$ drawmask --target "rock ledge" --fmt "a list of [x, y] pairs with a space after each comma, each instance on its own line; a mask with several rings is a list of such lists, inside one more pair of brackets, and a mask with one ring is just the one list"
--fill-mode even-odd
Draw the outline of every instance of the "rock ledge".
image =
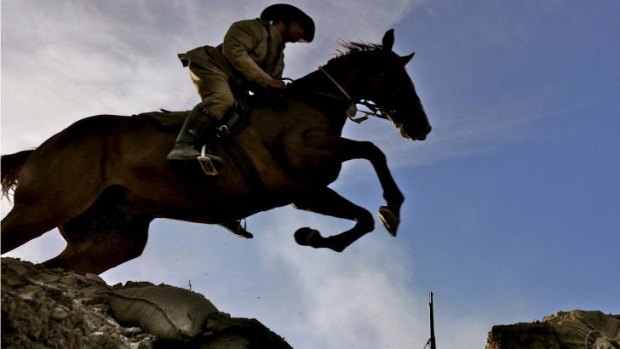
[[[2, 287], [1, 300], [2, 322], [2, 333], [1, 342], [2, 348], [79, 348], [98, 349], [121, 348], [139, 349], [160, 348], [241, 349], [258, 348], [291, 349], [290, 345], [255, 319], [234, 318], [214, 308], [202, 322], [199, 333], [193, 337], [180, 342], [164, 341], [155, 334], [149, 333], [134, 324], [119, 323], [110, 307], [109, 297], [117, 292], [144, 287], [156, 288], [160, 287], [171, 288], [163, 285], [157, 286], [147, 282], [129, 282], [124, 285], [109, 286], [98, 276], [93, 274], [81, 275], [57, 269], [47, 269], [42, 266], [12, 258], [2, 258], [1, 263], [2, 273], [1, 277]], [[183, 299], [175, 299], [177, 303]]]
[[561, 311], [553, 315], [544, 317], [542, 321], [537, 321], [533, 323], [523, 323], [493, 326], [492, 330], [489, 332], [486, 349], [620, 349], [620, 315], [607, 315], [600, 311], [593, 311], [573, 310], [568, 312]]

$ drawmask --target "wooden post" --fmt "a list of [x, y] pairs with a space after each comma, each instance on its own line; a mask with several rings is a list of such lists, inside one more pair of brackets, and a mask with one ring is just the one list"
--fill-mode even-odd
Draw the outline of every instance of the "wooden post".
[[430, 292], [429, 300], [430, 316], [430, 340], [429, 338], [430, 345], [430, 349], [436, 349], [435, 335], [434, 326], [434, 319], [433, 298], [433, 292]]

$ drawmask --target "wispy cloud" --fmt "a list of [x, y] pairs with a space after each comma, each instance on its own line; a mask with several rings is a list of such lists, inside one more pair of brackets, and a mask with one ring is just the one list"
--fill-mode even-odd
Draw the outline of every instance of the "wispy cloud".
[[[403, 250], [388, 247], [381, 241], [391, 239], [387, 233], [383, 236], [366, 235], [353, 247], [341, 254], [330, 251], [322, 251], [296, 246], [292, 239], [282, 239], [278, 236], [290, 236], [292, 232], [284, 230], [298, 227], [305, 221], [314, 228], [318, 228], [325, 235], [332, 235], [349, 228], [352, 223], [342, 223], [330, 218], [309, 220], [308, 214], [292, 211], [272, 218], [269, 225], [273, 231], [259, 242], [260, 255], [265, 256], [270, 264], [285, 265], [288, 270], [286, 282], [290, 291], [299, 295], [303, 305], [302, 315], [298, 316], [292, 329], [297, 341], [295, 348], [396, 348], [415, 347], [424, 340], [426, 311], [420, 291], [409, 287], [414, 277], [405, 268], [408, 258]], [[311, 340], [303, 333], [314, 333]], [[395, 259], [401, 263], [392, 263]]]
[[[258, 2], [250, 5], [241, 1], [216, 3], [206, 6], [200, 1], [185, 2], [175, 1], [150, 2], [138, 1], [130, 3], [115, 1], [104, 2], [62, 1], [49, 4], [27, 0], [3, 3], [2, 20], [3, 46], [2, 73], [2, 123], [3, 127], [2, 148], [4, 153], [35, 146], [54, 133], [85, 116], [103, 113], [130, 114], [159, 108], [180, 109], [190, 108], [196, 101], [195, 91], [186, 73], [177, 60], [176, 54], [200, 45], [219, 43], [229, 24], [238, 19], [256, 17], [269, 2]], [[418, 1], [391, 1], [389, 6], [376, 6], [371, 16], [363, 15], [372, 2], [302, 2], [296, 3], [316, 18], [318, 29], [316, 42], [311, 45], [291, 45], [287, 50], [287, 75], [293, 78], [308, 73], [325, 61], [334, 50], [338, 39], [380, 41], [380, 36]], [[338, 21], [328, 20], [338, 16]], [[339, 21], [345, 19], [347, 26]]]

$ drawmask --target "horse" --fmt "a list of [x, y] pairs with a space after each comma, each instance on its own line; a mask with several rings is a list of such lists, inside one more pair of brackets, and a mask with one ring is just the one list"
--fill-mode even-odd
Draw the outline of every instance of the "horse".
[[294, 81], [290, 86], [286, 103], [258, 105], [252, 109], [249, 122], [231, 141], [246, 157], [234, 156], [229, 145], [219, 142], [211, 147], [226, 163], [218, 176], [205, 176], [195, 162], [180, 166], [167, 161], [166, 155], [174, 144], [176, 132], [165, 132], [143, 118], [112, 115], [99, 115], [83, 118], [45, 141], [37, 149], [1, 156], [3, 195], [13, 195], [13, 208], [2, 221], [1, 249], [2, 255], [56, 227], [68, 244], [58, 256], [43, 263], [46, 267], [59, 268], [80, 273], [100, 273], [141, 255], [147, 242], [149, 223], [159, 218], [220, 225], [241, 236], [252, 237], [238, 222], [242, 219], [261, 211], [292, 204], [295, 208], [354, 221], [352, 229], [327, 237], [309, 227], [300, 228], [293, 234], [297, 244], [317, 248], [325, 248], [340, 252], [364, 235], [374, 230], [375, 222], [370, 212], [344, 198], [327, 186], [338, 178], [343, 162], [355, 159], [366, 159], [373, 166], [383, 190], [385, 206], [380, 206], [378, 216], [389, 232], [395, 236], [400, 222], [400, 210], [404, 197], [390, 173], [385, 155], [373, 142], [351, 140], [341, 136], [346, 120], [353, 115], [352, 108], [360, 103], [367, 105], [372, 114], [392, 122], [404, 138], [422, 142], [431, 130], [427, 116], [405, 67], [415, 54], [401, 56], [393, 52], [394, 32], [391, 28], [384, 35], [381, 44], [349, 42], [322, 67]]

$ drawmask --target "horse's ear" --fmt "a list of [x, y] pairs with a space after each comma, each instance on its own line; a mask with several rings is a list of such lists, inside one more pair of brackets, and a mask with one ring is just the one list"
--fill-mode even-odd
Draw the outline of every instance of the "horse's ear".
[[401, 56], [400, 59], [402, 65], [404, 66], [408, 64], [414, 56], [415, 54], [415, 52], [412, 52], [412, 53], [406, 56]]
[[394, 42], [394, 29], [389, 29], [391, 30], [386, 31], [382, 40], [382, 45], [385, 50], [392, 51], [392, 49]]

